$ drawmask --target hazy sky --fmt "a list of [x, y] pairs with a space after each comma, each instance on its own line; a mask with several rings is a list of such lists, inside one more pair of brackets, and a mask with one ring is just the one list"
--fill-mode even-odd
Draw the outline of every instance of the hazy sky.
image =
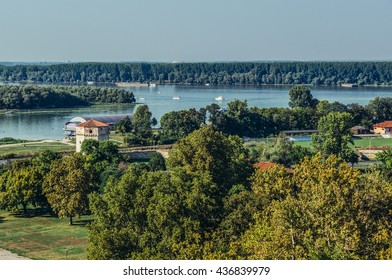
[[261, 60], [392, 60], [392, 0], [386, 0], [0, 0], [0, 61], [180, 61], [238, 61]]

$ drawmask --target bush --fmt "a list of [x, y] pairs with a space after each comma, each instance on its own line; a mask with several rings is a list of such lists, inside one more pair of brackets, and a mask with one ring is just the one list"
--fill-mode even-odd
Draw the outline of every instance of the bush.
[[5, 154], [0, 156], [0, 159], [4, 160], [7, 159], [16, 158], [17, 156], [17, 154], [13, 153], [7, 153]]

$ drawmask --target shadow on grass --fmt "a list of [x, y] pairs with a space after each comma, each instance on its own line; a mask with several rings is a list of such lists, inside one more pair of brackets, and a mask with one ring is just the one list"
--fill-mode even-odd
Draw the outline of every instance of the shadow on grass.
[[10, 214], [13, 215], [14, 217], [21, 218], [28, 218], [41, 217], [45, 217], [50, 218], [57, 217], [56, 214], [45, 208], [37, 208], [33, 209], [27, 209], [27, 212], [25, 213], [21, 210], [18, 211], [18, 212]]
[[93, 222], [94, 220], [94, 218], [87, 218], [83, 219], [75, 219], [73, 220], [73, 224], [72, 226], [86, 227], [87, 226]]
[[4, 221], [4, 217], [1, 217], [0, 215], [0, 223], [3, 223]]

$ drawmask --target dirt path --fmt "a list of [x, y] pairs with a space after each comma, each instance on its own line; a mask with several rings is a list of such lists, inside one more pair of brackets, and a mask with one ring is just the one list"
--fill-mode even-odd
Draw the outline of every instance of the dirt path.
[[0, 249], [0, 260], [30, 260], [29, 258], [23, 257], [16, 254], [12, 253], [9, 251], [2, 249]]

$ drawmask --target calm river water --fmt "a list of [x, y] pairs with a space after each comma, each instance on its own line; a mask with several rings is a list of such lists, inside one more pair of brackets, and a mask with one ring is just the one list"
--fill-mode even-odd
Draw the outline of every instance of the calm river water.
[[[204, 107], [212, 103], [216, 103], [225, 108], [227, 103], [236, 99], [248, 101], [248, 106], [267, 107], [287, 107], [289, 100], [288, 93], [291, 87], [279, 86], [239, 87], [197, 86], [159, 85], [153, 88], [142, 87], [127, 88], [134, 92], [138, 103], [143, 103], [148, 105], [154, 116], [158, 121], [164, 113], [176, 110]], [[138, 105], [133, 106], [127, 105], [104, 105], [73, 109], [29, 110], [16, 111], [11, 114], [0, 114], [0, 137], [10, 137], [24, 139], [60, 139], [64, 137], [63, 132], [64, 124], [72, 118], [78, 116], [132, 114]], [[352, 103], [367, 104], [369, 100], [373, 99], [378, 96], [383, 97], [392, 97], [392, 88], [376, 87], [343, 88], [338, 87], [311, 87], [312, 96], [320, 100], [337, 101], [345, 104]], [[214, 99], [220, 96], [224, 97], [221, 102]], [[174, 100], [173, 97], [180, 97]]]

